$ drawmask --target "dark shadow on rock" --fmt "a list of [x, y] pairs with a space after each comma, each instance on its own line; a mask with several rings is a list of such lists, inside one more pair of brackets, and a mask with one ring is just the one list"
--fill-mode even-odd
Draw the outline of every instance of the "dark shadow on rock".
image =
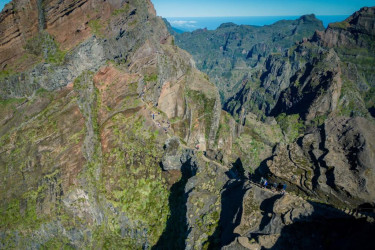
[[259, 183], [261, 179], [261, 177], [265, 177], [266, 178], [272, 175], [270, 171], [268, 166], [267, 165], [267, 161], [271, 160], [274, 157], [270, 157], [262, 161], [257, 169], [255, 169], [254, 173], [249, 176], [249, 179], [254, 182]]
[[277, 194], [279, 195], [272, 196], [272, 197], [265, 200], [261, 203], [260, 208], [262, 211], [262, 213], [263, 217], [259, 227], [259, 231], [261, 231], [266, 227], [264, 226], [268, 225], [272, 218], [273, 217], [269, 217], [268, 214], [273, 213], [273, 208], [274, 204], [278, 199], [282, 197], [282, 194]]
[[314, 212], [309, 216], [300, 218], [292, 224], [284, 227], [281, 231], [279, 238], [271, 249], [355, 249], [375, 249], [375, 243], [374, 239], [375, 231], [375, 224], [367, 222], [365, 219], [356, 219], [353, 217], [345, 214], [341, 211], [315, 202], [309, 202], [314, 208]]
[[314, 164], [313, 167], [314, 167], [313, 170], [314, 175], [312, 179], [312, 184], [313, 190], [315, 190], [317, 189], [319, 184], [318, 181], [318, 180], [321, 175], [321, 173], [318, 160], [315, 156], [313, 152], [313, 150], [312, 146], [311, 146], [308, 152], [310, 158]]
[[[310, 78], [315, 65], [311, 63], [307, 63], [306, 68], [302, 77], [298, 80], [300, 84], [298, 86], [292, 85], [287, 89], [281, 92], [278, 99], [276, 104], [269, 114], [271, 116], [277, 117], [280, 113], [285, 113], [288, 115], [299, 114], [302, 119], [306, 119], [307, 112], [313, 102], [319, 95], [320, 91], [327, 91], [333, 78], [333, 72], [327, 71], [325, 75], [320, 76], [319, 81], [319, 85], [315, 86], [311, 84]], [[297, 80], [297, 76], [291, 77], [291, 83]], [[304, 92], [301, 95], [301, 89]], [[299, 87], [304, 86], [303, 88]]]
[[190, 160], [183, 164], [181, 168], [182, 176], [180, 180], [171, 187], [171, 192], [169, 198], [169, 206], [171, 213], [169, 219], [168, 217], [167, 225], [163, 233], [160, 237], [156, 245], [151, 249], [167, 249], [176, 250], [181, 249], [185, 249], [185, 241], [189, 233], [188, 228], [186, 216], [187, 211], [187, 207], [186, 205], [189, 193], [185, 193], [185, 187], [189, 179], [196, 174], [196, 168], [195, 163]]
[[327, 169], [326, 173], [326, 184], [332, 188], [332, 189], [337, 190], [336, 184], [335, 183], [334, 168], [328, 168], [328, 167], [324, 159], [325, 157], [329, 152], [325, 144], [327, 136], [326, 133], [325, 129], [321, 125], [320, 131], [321, 141], [319, 144], [319, 149], [324, 153], [318, 158], [318, 162], [321, 164], [319, 165]]
[[219, 224], [212, 236], [210, 236], [208, 240], [209, 244], [209, 249], [219, 249], [223, 246], [228, 244], [232, 242], [238, 235], [234, 233], [234, 229], [239, 225], [241, 221], [242, 211], [242, 207], [243, 199], [245, 194], [248, 189], [244, 184], [244, 179], [238, 179], [236, 180], [229, 180], [224, 187], [221, 196], [221, 210]]
[[[231, 172], [235, 174], [236, 178], [240, 179], [244, 179], [245, 177], [245, 172], [242, 162], [240, 158], [236, 158], [238, 159], [232, 164], [233, 166], [230, 171]], [[231, 176], [227, 174], [229, 177]]]
[[368, 109], [368, 110], [372, 117], [373, 116], [375, 119], [375, 106], [372, 107]]

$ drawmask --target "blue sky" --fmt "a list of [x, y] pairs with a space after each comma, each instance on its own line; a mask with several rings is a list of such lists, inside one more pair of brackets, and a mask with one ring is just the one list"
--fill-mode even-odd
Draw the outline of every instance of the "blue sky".
[[375, 6], [375, 0], [152, 0], [155, 6], [158, 15], [165, 17], [209, 17], [232, 16], [293, 16], [313, 13], [317, 15], [349, 15], [365, 6]]
[[7, 0], [0, 0], [0, 10], [2, 10], [5, 4], [11, 1]]
[[[309, 13], [313, 13], [319, 15], [349, 15], [363, 6], [375, 6], [375, 0], [152, 0], [159, 15], [165, 17], [192, 17], [227, 16], [290, 16], [301, 15]], [[0, 9], [2, 10], [5, 4], [11, 1], [7, 0], [0, 0]]]

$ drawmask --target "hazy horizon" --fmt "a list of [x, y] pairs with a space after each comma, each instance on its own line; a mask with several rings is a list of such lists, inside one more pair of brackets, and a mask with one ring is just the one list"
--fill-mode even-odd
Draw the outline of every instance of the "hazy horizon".
[[204, 1], [198, 0], [182, 0], [178, 1], [170, 0], [152, 0], [158, 15], [166, 18], [175, 17], [237, 17], [260, 16], [300, 16], [309, 13], [313, 13], [318, 16], [350, 15], [361, 8], [366, 6], [369, 7], [375, 5], [375, 0], [364, 0], [360, 1], [356, 0], [305, 0], [307, 1], [293, 0], [282, 1], [276, 0], [233, 0], [229, 2], [222, 0], [208, 0]]
[[[223, 23], [233, 22], [238, 25], [253, 25], [257, 26], [270, 25], [278, 21], [283, 20], [296, 20], [301, 16], [244, 16], [242, 17], [168, 17], [166, 18], [173, 28], [181, 30], [185, 32], [190, 32], [199, 29], [207, 28], [209, 30], [214, 30], [219, 27]], [[327, 27], [329, 23], [337, 22], [345, 20], [350, 15], [316, 15], [316, 19], [317, 18], [322, 21], [324, 26]]]

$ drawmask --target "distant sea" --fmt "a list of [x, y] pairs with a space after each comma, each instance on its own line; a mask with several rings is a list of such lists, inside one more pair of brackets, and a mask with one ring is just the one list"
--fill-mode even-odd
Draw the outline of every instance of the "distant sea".
[[[170, 17], [166, 18], [171, 24], [174, 28], [183, 32], [206, 28], [210, 30], [214, 30], [219, 27], [223, 23], [232, 22], [239, 25], [255, 25], [259, 26], [268, 25], [272, 24], [280, 20], [294, 20], [299, 18], [301, 16], [250, 16], [248, 17]], [[316, 17], [322, 21], [324, 26], [327, 27], [329, 23], [341, 21], [345, 20], [350, 15], [341, 15], [323, 16], [317, 15]]]

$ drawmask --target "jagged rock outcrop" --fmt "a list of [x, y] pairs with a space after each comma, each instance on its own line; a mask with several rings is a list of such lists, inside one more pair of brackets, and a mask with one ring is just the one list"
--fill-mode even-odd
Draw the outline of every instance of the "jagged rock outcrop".
[[325, 116], [336, 110], [338, 106], [339, 99], [341, 95], [342, 79], [340, 64], [340, 60], [336, 53], [332, 50], [323, 52], [316, 61], [318, 63], [307, 63], [302, 71], [297, 73], [294, 75], [293, 84], [290, 88], [282, 90], [281, 94], [277, 98], [278, 101], [272, 111], [271, 114], [277, 115], [281, 113], [285, 113], [289, 114], [298, 113], [305, 120], [311, 120], [317, 117]]
[[[363, 247], [369, 249], [374, 246], [371, 241], [369, 232], [374, 232], [374, 226], [364, 220], [357, 220], [344, 212], [329, 206], [314, 202], [307, 201], [299, 197], [287, 194], [281, 195], [276, 192], [265, 189], [252, 185], [248, 191], [244, 195], [242, 206], [242, 214], [240, 214], [240, 222], [234, 231], [233, 241], [221, 249], [283, 249], [287, 248], [294, 249], [310, 249], [349, 246], [354, 246], [360, 242], [364, 242]], [[348, 231], [348, 228], [356, 225], [356, 229]]]
[[365, 203], [373, 204], [374, 197], [373, 190], [374, 181], [373, 174], [374, 168], [372, 162], [374, 161], [375, 154], [373, 145], [375, 128], [373, 123], [361, 117], [352, 118], [338, 117], [327, 119], [323, 127], [311, 133], [306, 134], [295, 143], [287, 145], [279, 145], [275, 152], [275, 156], [267, 164], [272, 174], [297, 186], [308, 194], [314, 196], [318, 196], [322, 199], [341, 207], [350, 207], [354, 208]]
[[[324, 235], [332, 229], [321, 220], [331, 221], [333, 225], [358, 225], [359, 221], [349, 218], [340, 211], [355, 209], [362, 212], [367, 211], [373, 216], [374, 198], [372, 193], [374, 180], [372, 160], [375, 152], [372, 143], [373, 139], [374, 121], [371, 112], [373, 104], [374, 77], [371, 69], [375, 57], [372, 26], [374, 16], [374, 7], [361, 9], [342, 23], [331, 24], [325, 32], [318, 32], [310, 39], [305, 39], [291, 48], [283, 55], [270, 55], [262, 67], [253, 73], [255, 76], [252, 82], [245, 82], [241, 91], [224, 105], [225, 109], [236, 115], [242, 124], [247, 124], [248, 114], [255, 113], [266, 122], [269, 115], [275, 116], [284, 136], [273, 150], [272, 157], [263, 162], [255, 172], [262, 176], [268, 176], [270, 181], [288, 183], [288, 190], [303, 197], [307, 197], [332, 205], [333, 212], [328, 212], [319, 205], [301, 200], [304, 205], [300, 212], [298, 203], [291, 202], [299, 219], [291, 220], [291, 209], [289, 214], [278, 217], [276, 210], [269, 209], [263, 213], [269, 216], [253, 213], [247, 217], [243, 216], [243, 225], [237, 229], [237, 237], [226, 249], [297, 248], [308, 248], [312, 246], [310, 241], [320, 243], [315, 248], [340, 245], [336, 236], [329, 236], [333, 243], [325, 245]], [[305, 239], [310, 245], [298, 245], [299, 240], [309, 233], [302, 228], [311, 225], [316, 239]], [[363, 237], [368, 237], [367, 231], [373, 231], [373, 225], [364, 223]], [[252, 204], [257, 200], [255, 196], [247, 200], [247, 204]], [[350, 237], [346, 244], [350, 245], [357, 241]], [[260, 203], [255, 203], [254, 208], [262, 207]], [[371, 248], [373, 244], [369, 241], [366, 247]], [[296, 229], [302, 233], [294, 235]], [[254, 230], [253, 235], [246, 230]], [[343, 219], [336, 219], [341, 214]], [[285, 221], [292, 224], [286, 226]], [[340, 234], [347, 235], [343, 230]]]
[[164, 171], [178, 170], [179, 171], [187, 171], [191, 176], [195, 175], [197, 169], [196, 162], [198, 161], [195, 150], [187, 148], [183, 148], [180, 143], [180, 139], [177, 137], [172, 137], [167, 140], [164, 146], [164, 154], [162, 160], [162, 167]]
[[357, 47], [368, 48], [371, 44], [371, 40], [375, 35], [375, 7], [365, 7], [360, 10], [356, 12], [345, 20], [341, 22], [333, 23], [329, 25], [326, 31], [322, 32], [317, 32], [314, 38], [318, 41], [320, 45], [327, 47]]

